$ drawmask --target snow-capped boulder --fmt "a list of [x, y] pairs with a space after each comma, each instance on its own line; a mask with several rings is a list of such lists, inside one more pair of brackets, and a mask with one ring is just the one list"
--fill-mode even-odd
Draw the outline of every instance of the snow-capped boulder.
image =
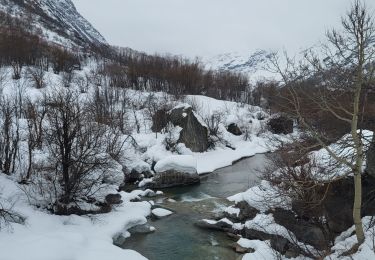
[[173, 212], [169, 210], [162, 208], [156, 208], [152, 210], [152, 216], [157, 219], [159, 219], [165, 217], [166, 217], [173, 214]]
[[196, 174], [197, 170], [197, 162], [195, 158], [193, 156], [189, 155], [171, 155], [173, 156], [168, 156], [168, 157], [157, 162], [155, 166], [154, 167], [154, 171], [155, 169], [156, 173], [161, 173], [173, 170], [176, 171], [184, 173], [192, 174]]
[[169, 116], [169, 120], [173, 125], [178, 126], [182, 128], [178, 142], [179, 143], [184, 143], [187, 148], [194, 152], [203, 152], [207, 150], [209, 146], [208, 134], [208, 130], [203, 121], [199, 116], [194, 113], [191, 107], [186, 105], [176, 107], [170, 111]]
[[199, 183], [200, 179], [197, 170], [197, 161], [193, 156], [189, 155], [174, 155], [158, 161], [154, 167], [155, 172], [156, 172], [152, 182], [147, 185], [148, 187], [157, 188], [164, 188], [178, 186], [184, 186]]

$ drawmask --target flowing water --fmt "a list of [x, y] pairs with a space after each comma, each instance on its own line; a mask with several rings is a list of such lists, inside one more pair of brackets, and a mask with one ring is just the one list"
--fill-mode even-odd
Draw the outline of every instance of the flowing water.
[[[200, 185], [176, 188], [164, 190], [164, 198], [156, 199], [156, 203], [175, 211], [174, 215], [157, 220], [150, 220], [149, 223], [157, 229], [153, 234], [136, 234], [127, 239], [121, 248], [136, 250], [146, 257], [151, 260], [226, 260], [237, 259], [241, 256], [235, 253], [230, 246], [233, 242], [227, 235], [221, 232], [200, 229], [193, 224], [199, 220], [205, 218], [214, 218], [219, 215], [223, 208], [231, 204], [224, 198], [244, 191], [260, 182], [258, 169], [262, 169], [266, 163], [266, 156], [261, 154], [240, 161], [231, 166], [220, 169], [203, 177]], [[172, 201], [167, 198], [173, 199]]]

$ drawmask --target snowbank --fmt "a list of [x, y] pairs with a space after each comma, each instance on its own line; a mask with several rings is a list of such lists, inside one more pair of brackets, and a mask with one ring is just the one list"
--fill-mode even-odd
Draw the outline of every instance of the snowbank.
[[122, 259], [141, 260], [146, 259], [138, 253], [131, 250], [124, 250], [113, 245], [112, 238], [119, 232], [123, 232], [135, 225], [147, 222], [146, 216], [150, 215], [150, 203], [146, 202], [130, 202], [130, 200], [137, 196], [139, 192], [126, 193], [122, 191], [121, 195], [124, 203], [110, 213], [92, 216], [60, 216], [52, 215], [47, 212], [41, 211], [30, 206], [24, 193], [20, 190], [12, 179], [4, 175], [0, 174], [0, 184], [2, 192], [2, 196], [8, 199], [12, 199], [14, 205], [13, 210], [16, 211], [26, 218], [26, 225], [13, 224], [10, 230], [2, 230], [0, 233], [0, 260], [18, 260], [22, 259], [35, 260], [115, 260]]
[[157, 173], [160, 173], [172, 170], [183, 173], [196, 174], [197, 172], [197, 162], [196, 158], [193, 157], [195, 156], [187, 155], [173, 155], [165, 158], [157, 162], [154, 168]]

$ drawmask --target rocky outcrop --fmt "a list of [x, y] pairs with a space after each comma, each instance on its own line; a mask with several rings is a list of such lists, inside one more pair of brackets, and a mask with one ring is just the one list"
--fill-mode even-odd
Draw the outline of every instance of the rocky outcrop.
[[169, 170], [161, 173], [157, 173], [153, 180], [153, 182], [147, 184], [148, 189], [149, 188], [156, 189], [160, 189], [173, 187], [180, 186], [186, 186], [200, 183], [200, 178], [198, 174], [198, 173], [193, 174], [180, 172], [173, 170]]
[[168, 123], [170, 123], [175, 126], [181, 127], [180, 134], [177, 143], [182, 143], [193, 152], [203, 152], [207, 150], [209, 146], [209, 133], [207, 128], [201, 119], [193, 112], [192, 108], [187, 105], [185, 106], [179, 106], [169, 111], [163, 109], [158, 111], [153, 115], [152, 119], [153, 123], [151, 128], [153, 132], [160, 132], [167, 127]]
[[174, 126], [178, 126], [182, 128], [178, 142], [179, 143], [184, 143], [187, 148], [194, 152], [203, 152], [207, 150], [209, 146], [208, 132], [207, 128], [197, 115], [193, 112], [192, 108], [188, 106], [178, 107], [171, 110], [169, 114], [169, 120]]
[[228, 124], [227, 131], [230, 133], [234, 135], [238, 136], [242, 135], [242, 131], [241, 130], [238, 126], [237, 124], [233, 123], [229, 125]]
[[328, 248], [329, 243], [330, 239], [325, 234], [324, 229], [313, 223], [309, 223], [307, 220], [297, 217], [296, 214], [288, 210], [283, 209], [277, 208], [267, 213], [272, 213], [276, 223], [283, 226], [294, 234], [298, 240], [304, 243], [311, 245], [315, 248], [321, 250]]
[[178, 186], [185, 186], [200, 183], [200, 178], [197, 172], [197, 161], [193, 156], [189, 155], [173, 155], [160, 160], [155, 164], [154, 169], [155, 173], [152, 181], [145, 186], [155, 189], [160, 189], [173, 187]]
[[[354, 198], [353, 179], [349, 177], [332, 183], [326, 199], [323, 203], [324, 211], [323, 213], [327, 220], [330, 230], [337, 235], [351, 227], [353, 224], [352, 209]], [[365, 174], [362, 178], [362, 216], [370, 216], [375, 215], [375, 198], [374, 194], [375, 186], [375, 178]]]
[[110, 205], [121, 204], [123, 202], [122, 199], [121, 195], [119, 194], [108, 194], [105, 198], [105, 202], [109, 204]]
[[239, 201], [241, 202], [236, 203], [235, 208], [237, 208], [240, 210], [238, 214], [230, 214], [226, 212], [225, 211], [225, 216], [234, 222], [237, 223], [245, 221], [249, 219], [253, 219], [256, 215], [260, 213], [260, 211], [255, 208], [250, 206], [247, 202], [243, 201]]
[[293, 127], [294, 123], [292, 119], [284, 115], [277, 115], [270, 119], [268, 123], [268, 128], [272, 133], [277, 134], [288, 134], [293, 133]]

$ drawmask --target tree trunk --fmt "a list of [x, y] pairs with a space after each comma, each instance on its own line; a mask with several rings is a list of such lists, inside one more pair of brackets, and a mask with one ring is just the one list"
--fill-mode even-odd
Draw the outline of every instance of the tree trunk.
[[363, 228], [361, 215], [362, 195], [362, 182], [361, 173], [359, 172], [354, 175], [354, 181], [355, 193], [354, 198], [353, 213], [353, 217], [355, 228], [358, 244], [362, 244], [364, 242], [365, 238]]

